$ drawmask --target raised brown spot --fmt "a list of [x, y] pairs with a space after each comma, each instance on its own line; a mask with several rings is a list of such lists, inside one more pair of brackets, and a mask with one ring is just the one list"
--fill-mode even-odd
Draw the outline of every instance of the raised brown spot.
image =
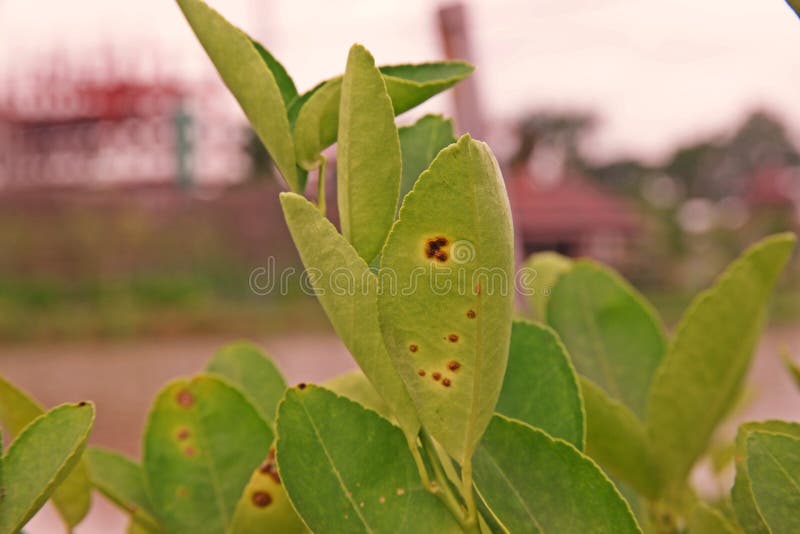
[[427, 240], [426, 244], [425, 253], [428, 258], [434, 258], [439, 261], [442, 262], [446, 261], [448, 256], [442, 249], [444, 247], [448, 244], [448, 240], [444, 237], [440, 236]]
[[444, 378], [442, 381], [442, 385], [446, 387], [449, 387], [451, 384], [451, 380], [448, 378]]
[[443, 262], [447, 261], [448, 257], [447, 253], [443, 251], [438, 251], [434, 256], [438, 261]]
[[185, 440], [189, 438], [191, 434], [190, 430], [187, 428], [180, 428], [177, 434], [177, 438], [180, 440]]
[[184, 454], [187, 456], [192, 457], [196, 455], [196, 450], [195, 448], [191, 446], [187, 446], [184, 450]]
[[251, 500], [254, 505], [260, 508], [264, 508], [272, 503], [272, 498], [270, 494], [265, 491], [255, 491], [251, 496]]
[[426, 375], [426, 371], [423, 369], [419, 369], [418, 371], [418, 375], [422, 377], [424, 377]]
[[432, 378], [436, 381], [440, 380], [441, 378], [441, 373], [437, 372], [435, 372], [432, 374]]
[[409, 346], [409, 350], [412, 352], [416, 352], [418, 351], [418, 347], [416, 344], [412, 344]]
[[459, 337], [457, 334], [451, 334], [448, 336], [448, 340], [453, 343], [458, 341]]
[[473, 310], [468, 310], [466, 314], [468, 318], [472, 319], [476, 317], [476, 312]]
[[87, 405], [88, 404], [87, 401], [81, 401], [77, 404], [79, 408], [80, 407], [83, 407]]
[[307, 387], [307, 384], [302, 382], [297, 385], [298, 389], [303, 390]]
[[454, 360], [448, 363], [448, 367], [451, 371], [455, 371], [459, 369], [461, 367], [460, 363]]
[[188, 408], [194, 405], [195, 400], [193, 395], [189, 390], [183, 389], [177, 393], [176, 397], [176, 401], [181, 407]]
[[278, 472], [276, 464], [274, 460], [274, 456], [269, 456], [259, 468], [259, 472], [266, 475], [270, 476], [276, 484], [280, 484], [281, 480]]

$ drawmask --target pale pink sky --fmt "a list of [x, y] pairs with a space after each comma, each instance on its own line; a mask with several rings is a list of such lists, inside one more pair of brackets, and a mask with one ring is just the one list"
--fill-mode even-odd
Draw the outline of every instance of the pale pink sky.
[[[800, 129], [800, 23], [782, 0], [466, 0], [473, 25], [478, 81], [489, 117], [496, 122], [514, 117], [521, 110], [542, 106], [577, 107], [598, 110], [604, 122], [592, 141], [592, 151], [604, 158], [631, 152], [655, 159], [676, 142], [732, 124], [753, 107], [762, 104], [783, 113], [796, 134]], [[287, 67], [301, 90], [342, 70], [349, 45], [356, 41], [366, 44], [380, 63], [430, 60], [441, 56], [434, 16], [438, 2], [427, 0], [210, 0], [226, 17], [261, 39]], [[118, 52], [135, 51], [150, 59], [157, 49], [161, 69], [193, 77], [208, 76], [211, 68], [173, 1], [167, 0], [0, 0], [0, 74], [22, 70], [55, 48], [66, 49], [70, 55], [91, 62], [99, 49], [112, 45]], [[447, 111], [447, 101], [439, 97], [419, 111]]]

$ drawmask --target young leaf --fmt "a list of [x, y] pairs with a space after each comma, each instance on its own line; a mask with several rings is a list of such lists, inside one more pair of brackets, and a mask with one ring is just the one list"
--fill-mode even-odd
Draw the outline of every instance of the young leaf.
[[306, 533], [308, 530], [293, 508], [283, 487], [275, 460], [275, 448], [270, 448], [269, 454], [265, 460], [253, 473], [238, 502], [229, 532], [233, 534], [258, 534], [269, 532], [284, 534]]
[[158, 522], [155, 518], [155, 512], [146, 489], [145, 476], [142, 466], [118, 452], [96, 448], [89, 448], [85, 456], [92, 484], [106, 497], [134, 517], [143, 525], [155, 531], [159, 530]]
[[337, 181], [338, 204], [342, 233], [368, 264], [378, 255], [393, 222], [398, 200], [401, 172], [400, 146], [391, 101], [387, 94], [383, 79], [370, 54], [363, 46], [355, 45], [351, 48], [341, 88], [340, 116], [338, 136]]
[[[294, 128], [294, 140], [298, 165], [309, 170], [317, 167], [322, 150], [334, 143], [337, 139], [342, 76], [326, 81], [323, 85], [300, 97], [305, 100], [297, 112], [295, 105], [289, 112], [297, 115]], [[381, 72], [396, 115], [415, 107], [436, 94], [451, 87], [469, 75], [475, 68], [465, 63], [456, 61], [410, 65], [390, 66], [378, 67]]]
[[659, 481], [657, 467], [653, 458], [645, 426], [626, 405], [611, 398], [599, 387], [586, 378], [581, 378], [580, 382], [586, 413], [586, 453], [613, 476], [627, 483], [643, 495], [652, 499], [657, 497], [659, 492]]
[[465, 135], [457, 143], [441, 151], [428, 170], [421, 175], [412, 192], [408, 194], [382, 252], [380, 276], [390, 276], [399, 285], [393, 290], [384, 284], [378, 302], [381, 327], [387, 349], [416, 406], [423, 424], [448, 453], [461, 462], [467, 461], [492, 416], [501, 389], [508, 356], [513, 298], [513, 237], [509, 205], [499, 168], [488, 146]]
[[737, 534], [739, 531], [722, 513], [704, 502], [698, 501], [693, 507], [688, 517], [686, 534]]
[[452, 120], [443, 117], [439, 115], [426, 115], [410, 126], [398, 128], [402, 159], [402, 177], [400, 189], [399, 204], [411, 190], [419, 176], [430, 164], [441, 149], [456, 142]]
[[563, 439], [582, 451], [584, 446], [584, 414], [583, 403], [574, 370], [563, 346], [554, 331], [548, 327], [515, 320], [512, 326], [508, 365], [496, 411], [504, 416], [521, 421], [543, 430], [554, 437]]
[[420, 426], [413, 404], [385, 348], [378, 323], [377, 297], [378, 289], [378, 278], [353, 248], [336, 230], [314, 205], [299, 195], [284, 192], [280, 198], [286, 222], [304, 265], [309, 273], [316, 273], [310, 281], [314, 288], [318, 299], [337, 333], [371, 383], [387, 403], [410, 440], [415, 440]]
[[277, 455], [281, 479], [292, 503], [311, 531], [336, 533], [381, 532], [404, 533], [436, 533], [461, 532], [460, 527], [444, 505], [421, 485], [416, 467], [408, 451], [406, 440], [401, 431], [373, 412], [322, 388], [307, 386], [289, 389], [279, 407]]
[[531, 276], [530, 284], [527, 288], [530, 292], [527, 299], [531, 309], [537, 319], [543, 321], [547, 321], [547, 306], [554, 287], [560, 277], [571, 269], [573, 265], [573, 260], [554, 252], [546, 251], [533, 254], [526, 260], [524, 267]]
[[734, 484], [731, 490], [731, 498], [737, 521], [748, 534], [770, 534], [770, 530], [765, 523], [755, 503], [747, 468], [747, 439], [753, 432], [762, 431], [779, 434], [783, 434], [800, 439], [800, 424], [777, 420], [771, 421], [746, 423], [740, 426], [736, 438], [736, 449], [735, 453], [736, 473]]
[[90, 403], [61, 405], [40, 416], [23, 430], [9, 448], [3, 460], [3, 475], [5, 490], [0, 517], [0, 533], [17, 533], [44, 504], [48, 498], [79, 461], [94, 420], [94, 406]]
[[650, 440], [662, 465], [666, 484], [681, 483], [697, 458], [705, 449], [714, 429], [735, 400], [757, 341], [769, 296], [794, 247], [795, 237], [790, 234], [780, 234], [763, 240], [748, 250], [726, 270], [711, 289], [700, 294], [685, 313], [670, 345], [668, 353], [653, 380], [648, 407], [647, 423]]
[[248, 342], [238, 342], [222, 347], [207, 364], [206, 369], [207, 373], [220, 376], [239, 388], [267, 423], [272, 425], [275, 418], [277, 406], [286, 388], [286, 383], [276, 366], [260, 348]]
[[301, 190], [295, 165], [295, 152], [287, 114], [281, 90], [270, 68], [249, 37], [200, 0], [176, 0], [183, 13], [224, 82], [236, 99], [292, 191]]
[[747, 439], [747, 469], [756, 506], [770, 532], [779, 533], [800, 532], [800, 454], [800, 439], [784, 434], [757, 431], [751, 433]]
[[[55, 490], [51, 497], [56, 509], [68, 528], [72, 528], [81, 522], [87, 514], [91, 505], [91, 486], [84, 462], [80, 460], [72, 469], [67, 476]], [[25, 427], [35, 419], [45, 413], [45, 409], [26, 393], [13, 385], [0, 376], [0, 420], [5, 426], [11, 437], [18, 435]]]
[[575, 263], [573, 268], [561, 276], [553, 289], [548, 305], [547, 320], [559, 334], [567, 348], [577, 371], [605, 390], [609, 396], [624, 403], [643, 421], [645, 415], [648, 392], [653, 375], [665, 352], [666, 342], [662, 326], [651, 308], [636, 290], [612, 271], [588, 260], [582, 260]]
[[299, 96], [294, 82], [284, 67], [265, 47], [255, 40], [251, 40], [254, 46], [269, 69], [275, 80], [288, 113], [288, 109], [292, 102]]
[[330, 390], [339, 395], [347, 398], [360, 404], [365, 407], [374, 411], [391, 421], [393, 418], [392, 412], [385, 400], [379, 395], [362, 371], [355, 370], [350, 372], [340, 375], [328, 380], [322, 384], [326, 389]]
[[617, 534], [641, 532], [628, 504], [598, 466], [571, 445], [523, 423], [495, 415], [475, 452], [474, 467], [475, 486], [482, 499], [509, 532], [587, 532]]
[[177, 380], [167, 385], [158, 395], [149, 416], [145, 432], [143, 463], [152, 502], [160, 521], [169, 532], [223, 532], [228, 528], [237, 502], [253, 471], [263, 459], [274, 436], [268, 425], [239, 390], [211, 375], [200, 375], [190, 380]]

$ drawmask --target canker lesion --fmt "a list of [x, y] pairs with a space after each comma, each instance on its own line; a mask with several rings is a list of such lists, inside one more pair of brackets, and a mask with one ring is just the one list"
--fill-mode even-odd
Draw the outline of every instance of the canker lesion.
[[427, 258], [434, 259], [439, 262], [444, 264], [449, 258], [447, 248], [449, 241], [446, 237], [440, 236], [427, 239], [425, 245], [425, 254]]

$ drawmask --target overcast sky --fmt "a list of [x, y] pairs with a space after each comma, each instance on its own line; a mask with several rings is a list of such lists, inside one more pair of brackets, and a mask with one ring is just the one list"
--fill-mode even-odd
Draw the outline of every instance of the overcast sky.
[[[784, 115], [796, 134], [800, 129], [800, 22], [782, 0], [467, 0], [475, 45], [478, 83], [489, 117], [496, 122], [512, 118], [523, 110], [544, 106], [575, 107], [596, 110], [603, 121], [592, 142], [593, 152], [605, 158], [630, 153], [656, 159], [674, 144], [735, 123], [754, 106], [766, 106]], [[435, 27], [436, 2], [428, 0], [260, 0], [210, 0], [211, 4], [236, 24], [258, 36], [288, 68], [301, 90], [342, 71], [350, 43], [357, 41], [365, 44], [382, 64], [437, 59], [441, 54]], [[129, 54], [151, 59], [157, 54], [161, 69], [189, 77], [210, 77], [210, 66], [174, 3], [169, 0], [0, 0], [0, 75], [25, 69], [58, 49], [67, 51], [75, 64], [99, 61], [98, 51], [111, 48], [120, 56]], [[426, 106], [425, 111], [446, 110], [447, 101], [441, 98]]]

